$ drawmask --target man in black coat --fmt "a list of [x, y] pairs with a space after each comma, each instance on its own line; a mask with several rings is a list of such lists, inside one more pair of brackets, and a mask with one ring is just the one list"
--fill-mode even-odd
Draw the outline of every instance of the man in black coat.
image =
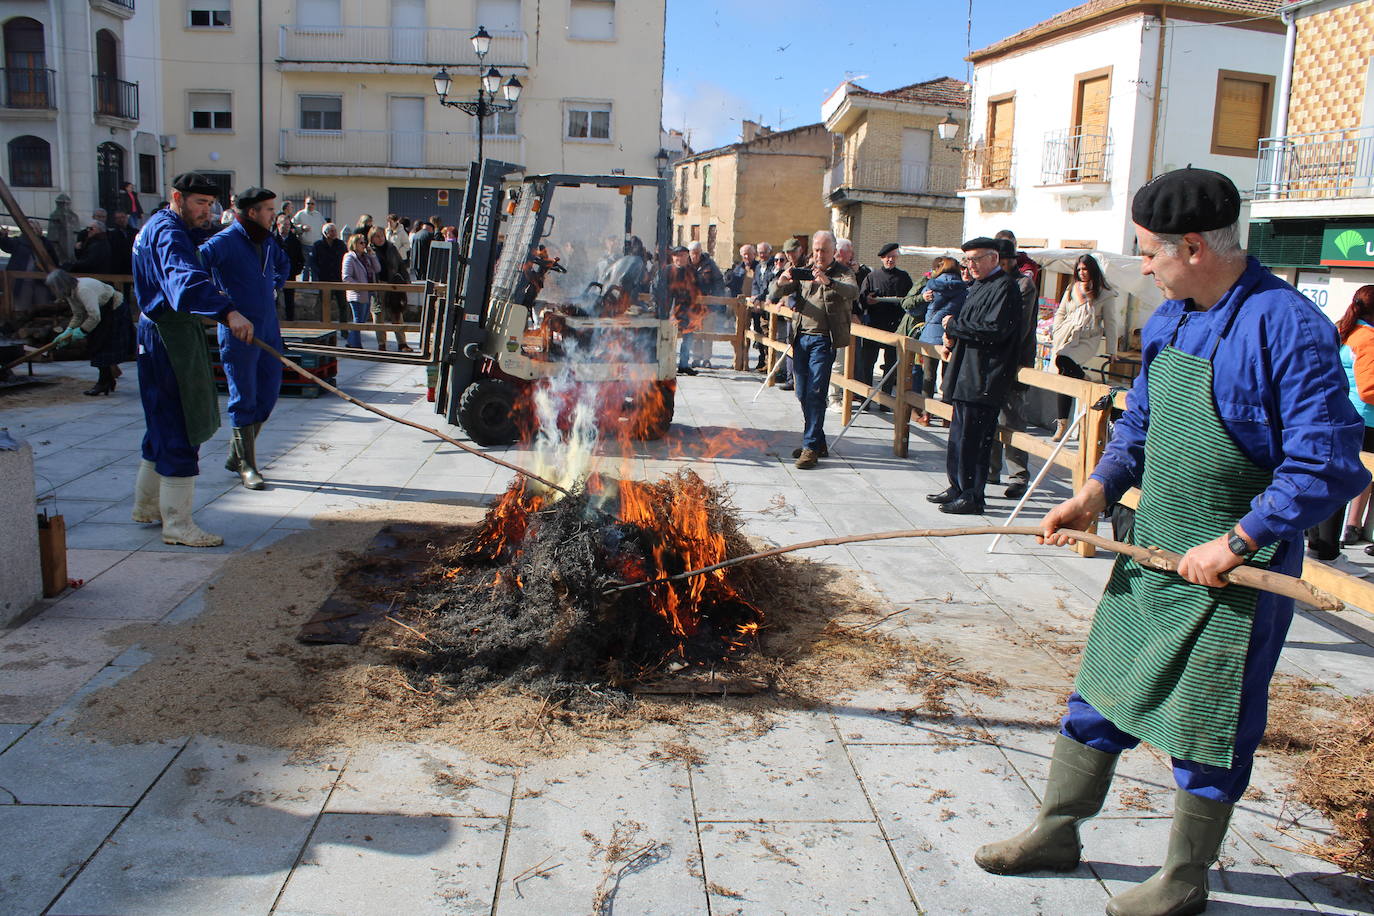
[[412, 239], [412, 266], [416, 279], [423, 281], [427, 278], [428, 258], [431, 243], [435, 240], [436, 234], [433, 225], [427, 221], [423, 221]]
[[[894, 298], [899, 300], [905, 297], [914, 284], [910, 274], [895, 266], [899, 244], [892, 242], [883, 246], [878, 253], [882, 266], [869, 272], [861, 282], [858, 309], [859, 317], [866, 326], [894, 333], [904, 314], [900, 302], [879, 302], [878, 299]], [[872, 386], [874, 368], [879, 352], [883, 354], [883, 373], [885, 377], [897, 363], [896, 347], [861, 338], [856, 356], [855, 379]], [[881, 387], [885, 393], [892, 394], [895, 384], [895, 375]]]
[[963, 243], [964, 260], [974, 281], [959, 316], [944, 318], [944, 354], [949, 360], [941, 398], [954, 407], [946, 458], [950, 488], [926, 498], [947, 514], [983, 514], [990, 453], [999, 415], [1020, 365], [1022, 299], [1015, 278], [1001, 268], [998, 242], [981, 236]]
[[[1039, 314], [1038, 302], [1039, 290], [1031, 274], [1018, 270], [1018, 253], [1014, 236], [1007, 239], [1008, 230], [1004, 230], [996, 236], [1000, 246], [1000, 265], [1016, 282], [1021, 296], [1022, 310], [1017, 350], [1018, 368], [1034, 367], [1036, 356], [1036, 333]], [[1018, 499], [1025, 494], [1029, 481], [1029, 458], [1025, 451], [1010, 445], [1004, 446], [1000, 440], [994, 439], [990, 457], [989, 479], [994, 485], [999, 482], [1004, 451], [1009, 472], [1009, 481], [1003, 495], [1009, 499]], [[1025, 409], [1027, 386], [1018, 381], [1013, 381], [999, 417], [1000, 425], [1012, 431], [1026, 430]]]
[[[322, 229], [322, 238], [313, 244], [312, 249], [315, 265], [314, 279], [318, 281], [338, 283], [342, 282], [342, 262], [348, 248], [339, 237], [337, 225], [331, 222], [325, 224]], [[333, 297], [338, 308], [340, 317], [344, 318], [350, 315], [344, 290], [333, 290]], [[321, 320], [327, 320], [328, 312], [324, 302], [321, 302]]]
[[[293, 280], [300, 275], [304, 268], [306, 260], [304, 247], [289, 216], [284, 212], [277, 215], [272, 235], [277, 241], [287, 256], [290, 266], [290, 275], [289, 279]], [[281, 290], [285, 316], [288, 321], [295, 320], [295, 289], [284, 286]]]

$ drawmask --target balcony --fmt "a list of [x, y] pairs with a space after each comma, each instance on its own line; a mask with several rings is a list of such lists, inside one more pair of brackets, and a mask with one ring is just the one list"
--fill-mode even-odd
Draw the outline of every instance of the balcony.
[[[338, 131], [282, 130], [279, 136], [279, 168], [286, 174], [305, 175], [436, 178], [449, 179], [465, 177], [471, 160], [477, 156], [477, 137], [473, 133], [429, 131], [346, 130]], [[517, 163], [524, 160], [523, 137], [487, 136], [484, 141], [484, 156]]]
[[1275, 215], [1268, 212], [1280, 206], [1284, 215], [1338, 215], [1342, 213], [1365, 215], [1374, 210], [1374, 125], [1356, 128], [1260, 139], [1254, 205], [1254, 215]]
[[823, 194], [827, 203], [841, 205], [847, 202], [866, 202], [948, 208], [958, 206], [953, 197], [959, 186], [960, 171], [957, 166], [926, 163], [915, 163], [892, 159], [860, 158], [856, 160], [847, 157], [842, 159], [826, 173], [823, 183]]
[[1099, 200], [1110, 193], [1110, 187], [1113, 146], [1110, 132], [1085, 133], [1068, 130], [1046, 132], [1043, 148], [1041, 186], [1066, 201], [1073, 199], [1089, 202]]
[[[421, 73], [428, 75], [441, 66], [461, 72], [468, 68], [475, 73], [479, 63], [470, 39], [476, 28], [404, 28], [355, 26], [325, 27], [281, 26], [279, 33], [278, 70], [298, 71]], [[502, 68], [524, 68], [528, 66], [526, 33], [517, 31], [492, 32], [492, 41], [484, 65]]]
[[132, 18], [135, 14], [135, 0], [89, 0], [89, 5], [93, 10], [102, 11], [126, 20]]
[[35, 116], [44, 118], [52, 116], [56, 110], [55, 71], [50, 69], [18, 68], [4, 68], [0, 73], [0, 107], [5, 108], [7, 117], [18, 117]]
[[[94, 110], [97, 120], [104, 118], [120, 122], [137, 122], [139, 118], [139, 103], [138, 84], [118, 79], [112, 76], [97, 74], [93, 77], [94, 95]], [[114, 126], [128, 126], [123, 123]]]
[[1014, 150], [1010, 145], [998, 144], [992, 145], [979, 141], [966, 148], [963, 156], [964, 188], [956, 193], [959, 197], [979, 199], [984, 210], [1009, 209], [1014, 193], [1013, 183], [1015, 164]]

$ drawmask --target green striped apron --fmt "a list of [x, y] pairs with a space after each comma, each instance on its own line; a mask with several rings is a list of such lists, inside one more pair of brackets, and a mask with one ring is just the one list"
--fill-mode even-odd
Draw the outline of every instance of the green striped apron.
[[[1180, 759], [1227, 768], [1231, 767], [1243, 679], [1258, 591], [1233, 585], [1218, 589], [1189, 583], [1174, 573], [1149, 570], [1120, 555], [1097, 609], [1074, 688], [1116, 727]], [[1251, 501], [1271, 484], [1272, 474], [1249, 461], [1226, 431], [1214, 405], [1212, 360], [1181, 352], [1171, 342], [1150, 363], [1148, 385], [1150, 414], [1133, 542], [1180, 553], [1224, 535], [1250, 510]], [[1269, 545], [1249, 561], [1256, 566], [1267, 566], [1278, 545]], [[1212, 357], [1230, 327], [1230, 321], [1212, 347]]]

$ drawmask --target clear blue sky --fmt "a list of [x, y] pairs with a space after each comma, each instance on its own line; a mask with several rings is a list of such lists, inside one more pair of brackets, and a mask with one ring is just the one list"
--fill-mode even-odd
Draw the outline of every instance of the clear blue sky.
[[[819, 121], [821, 101], [848, 75], [867, 88], [880, 91], [941, 76], [967, 79], [968, 1], [940, 4], [908, 0], [851, 0], [847, 3], [798, 0], [776, 4], [725, 3], [714, 0], [667, 0], [664, 127], [691, 129], [693, 148], [700, 150], [737, 141], [742, 118], [760, 119], [774, 129], [787, 129]], [[972, 48], [980, 48], [1076, 5], [1075, 0], [973, 0]]]

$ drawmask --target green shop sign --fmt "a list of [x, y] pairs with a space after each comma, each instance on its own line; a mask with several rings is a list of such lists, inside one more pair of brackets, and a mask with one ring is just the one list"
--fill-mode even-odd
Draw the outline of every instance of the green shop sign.
[[1374, 227], [1355, 227], [1345, 226], [1325, 229], [1323, 235], [1320, 264], [1328, 266], [1374, 267]]

